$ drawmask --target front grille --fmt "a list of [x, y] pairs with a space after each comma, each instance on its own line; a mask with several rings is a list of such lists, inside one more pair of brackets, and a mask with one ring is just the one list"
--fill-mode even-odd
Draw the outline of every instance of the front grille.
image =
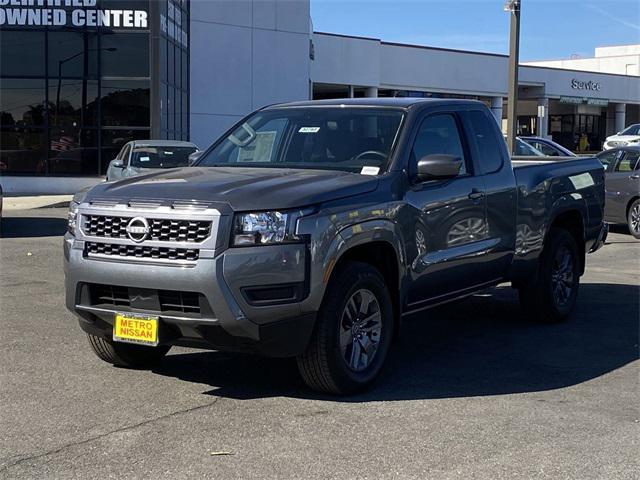
[[[212, 221], [157, 219], [151, 218], [147, 220], [149, 224], [149, 234], [147, 240], [170, 242], [188, 242], [199, 243], [207, 239], [211, 233]], [[133, 217], [86, 215], [84, 217], [83, 230], [85, 235], [94, 237], [115, 238], [119, 238], [123, 239], [128, 238], [126, 231], [126, 226]]]
[[189, 317], [199, 317], [203, 316], [213, 317], [214, 315], [203, 294], [195, 292], [172, 291], [99, 284], [84, 284], [87, 288], [91, 305], [102, 308], [115, 307], [124, 311], [137, 310], [163, 313], [168, 315], [185, 314]]
[[132, 258], [156, 260], [187, 261], [197, 261], [199, 257], [199, 249], [160, 247], [154, 247], [138, 245], [129, 245], [89, 242], [85, 242], [85, 251], [87, 256], [97, 255], [118, 258]]

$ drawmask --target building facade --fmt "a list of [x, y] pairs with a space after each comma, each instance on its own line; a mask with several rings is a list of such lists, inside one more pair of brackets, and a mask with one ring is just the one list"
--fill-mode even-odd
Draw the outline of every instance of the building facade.
[[[127, 140], [148, 138], [190, 140], [204, 148], [246, 114], [265, 105], [295, 100], [367, 96], [409, 96], [475, 98], [487, 103], [499, 123], [503, 123], [507, 88], [507, 56], [391, 43], [376, 39], [312, 32], [308, 0], [0, 0], [0, 182], [6, 192], [68, 193], [100, 180], [108, 164]], [[598, 150], [605, 137], [640, 119], [640, 79], [637, 75], [579, 71], [575, 69], [522, 65], [520, 71], [519, 133], [548, 136], [574, 150], [586, 135], [589, 150]]]

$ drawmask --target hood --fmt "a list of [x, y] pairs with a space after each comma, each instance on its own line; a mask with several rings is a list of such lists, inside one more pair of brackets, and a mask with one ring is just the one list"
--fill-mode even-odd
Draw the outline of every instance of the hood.
[[628, 141], [640, 138], [640, 135], [616, 135], [618, 134], [610, 136], [605, 140], [615, 140]]
[[373, 191], [378, 185], [377, 177], [337, 171], [296, 169], [251, 168], [237, 167], [188, 167], [186, 168], [165, 170], [97, 185], [88, 192], [85, 201], [89, 201], [101, 199], [125, 201], [135, 200], [172, 200], [228, 203], [234, 211], [288, 209], [303, 207]]

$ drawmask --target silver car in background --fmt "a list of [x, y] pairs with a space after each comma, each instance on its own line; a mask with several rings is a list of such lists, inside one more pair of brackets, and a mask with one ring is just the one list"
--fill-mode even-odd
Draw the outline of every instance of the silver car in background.
[[154, 171], [171, 168], [184, 167], [190, 165], [189, 156], [198, 151], [198, 147], [190, 142], [170, 140], [135, 140], [124, 145], [115, 159], [110, 162], [106, 175], [107, 181], [116, 180]]
[[610, 223], [627, 224], [630, 232], [634, 237], [640, 239], [640, 146], [606, 150], [596, 156], [606, 168], [605, 181], [606, 198], [605, 211], [605, 220]]

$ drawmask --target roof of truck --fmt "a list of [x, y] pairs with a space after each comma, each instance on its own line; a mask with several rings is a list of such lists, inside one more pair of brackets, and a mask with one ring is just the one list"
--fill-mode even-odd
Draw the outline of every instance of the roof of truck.
[[383, 98], [373, 97], [364, 97], [362, 98], [351, 98], [290, 102], [272, 105], [266, 108], [296, 107], [315, 106], [338, 106], [342, 105], [349, 106], [367, 106], [390, 107], [409, 108], [416, 105], [423, 105], [428, 104], [432, 106], [458, 104], [479, 104], [483, 103], [476, 100], [458, 99], [434, 98], [408, 97], [387, 97]]

